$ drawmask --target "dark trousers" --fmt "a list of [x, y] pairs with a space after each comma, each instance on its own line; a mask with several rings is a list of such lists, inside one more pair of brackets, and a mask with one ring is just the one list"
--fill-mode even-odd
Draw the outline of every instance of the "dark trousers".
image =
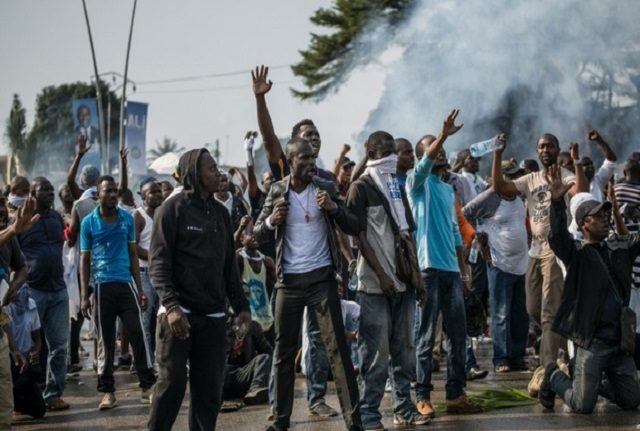
[[151, 431], [171, 430], [183, 401], [187, 380], [187, 362], [189, 362], [190, 405], [189, 410], [189, 430], [194, 431], [210, 431], [215, 429], [218, 413], [221, 405], [226, 357], [225, 352], [226, 336], [224, 318], [218, 318], [187, 314], [190, 326], [189, 337], [183, 340], [174, 336], [167, 322], [166, 313], [158, 317], [156, 333], [156, 358], [159, 368], [159, 377], [154, 389], [153, 401], [148, 426]]
[[304, 307], [308, 305], [310, 313], [314, 313], [332, 370], [340, 404], [347, 429], [359, 429], [361, 424], [357, 383], [345, 337], [340, 304], [334, 272], [331, 267], [325, 267], [302, 274], [284, 274], [284, 288], [279, 288], [276, 296], [275, 319], [276, 342], [275, 347], [275, 403], [274, 425], [281, 428], [288, 428], [293, 406], [295, 371], [294, 364]]
[[489, 287], [487, 265], [486, 261], [478, 254], [476, 263], [471, 263], [470, 265], [472, 272], [472, 287], [477, 297], [481, 302], [485, 310], [488, 310], [489, 302]]
[[[588, 350], [578, 346], [576, 350], [574, 375], [572, 379], [560, 371], [553, 372], [550, 381], [552, 390], [576, 413], [591, 413], [596, 404], [599, 393], [625, 410], [635, 410], [640, 404], [640, 386], [633, 358], [621, 353], [618, 346], [612, 346], [594, 338]], [[602, 383], [603, 372], [607, 378], [606, 384]]]
[[265, 353], [257, 355], [253, 358], [244, 366], [226, 365], [223, 393], [224, 399], [228, 399], [243, 398], [249, 391], [268, 387], [269, 380], [272, 363], [272, 357], [268, 354]]
[[80, 335], [82, 326], [84, 322], [84, 317], [82, 312], [78, 312], [75, 319], [71, 319], [70, 324], [69, 352], [69, 364], [79, 364], [80, 362], [79, 352], [80, 344]]
[[13, 384], [14, 411], [39, 419], [43, 417], [46, 411], [46, 407], [42, 392], [38, 385], [38, 377], [40, 373], [40, 366], [31, 366], [21, 373], [19, 371], [12, 358], [11, 361], [11, 368]]
[[142, 313], [136, 292], [131, 284], [121, 283], [106, 283], [96, 285], [95, 296], [95, 308], [94, 312], [99, 345], [100, 343], [105, 354], [98, 360], [98, 392], [115, 392], [113, 369], [116, 327], [116, 318], [120, 317], [133, 349], [138, 378], [142, 388], [149, 388], [154, 384], [155, 380], [146, 339], [143, 332]]

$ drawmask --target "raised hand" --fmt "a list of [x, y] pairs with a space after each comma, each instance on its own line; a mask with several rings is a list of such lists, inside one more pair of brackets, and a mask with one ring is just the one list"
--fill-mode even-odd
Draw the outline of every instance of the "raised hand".
[[550, 187], [551, 196], [552, 200], [558, 200], [564, 197], [564, 196], [573, 185], [573, 183], [564, 184], [562, 180], [561, 171], [561, 167], [554, 164], [548, 168], [545, 178]]
[[494, 153], [496, 153], [501, 155], [504, 151], [507, 145], [507, 138], [505, 133], [501, 132], [495, 137], [496, 144], [494, 147]]
[[120, 149], [119, 153], [122, 161], [123, 166], [127, 166], [128, 162], [128, 156], [129, 152], [128, 148], [124, 147], [125, 148]]
[[23, 207], [18, 209], [15, 220], [14, 224], [12, 226], [14, 233], [17, 235], [21, 234], [31, 229], [36, 222], [40, 219], [40, 215], [35, 213], [35, 206], [36, 208], [35, 198], [29, 197], [26, 201]]
[[571, 158], [575, 161], [577, 161], [580, 159], [579, 152], [579, 144], [575, 142], [570, 142], [569, 145], [569, 150]]
[[251, 71], [253, 86], [253, 91], [256, 96], [261, 96], [269, 92], [273, 84], [272, 81], [268, 80], [268, 74], [269, 68], [263, 65], [262, 65]]
[[351, 149], [350, 145], [345, 143], [344, 143], [342, 147], [341, 152], [343, 154], [347, 154]]
[[444, 136], [450, 136], [456, 133], [463, 127], [463, 123], [456, 126], [455, 121], [459, 113], [459, 110], [455, 109], [450, 112], [450, 113], [443, 123], [442, 134]]
[[602, 138], [598, 131], [595, 129], [593, 129], [588, 132], [588, 139], [591, 141], [598, 142], [602, 141]]
[[87, 136], [81, 133], [78, 137], [78, 141], [76, 147], [76, 154], [81, 157], [88, 152], [91, 146], [91, 145], [88, 141]]

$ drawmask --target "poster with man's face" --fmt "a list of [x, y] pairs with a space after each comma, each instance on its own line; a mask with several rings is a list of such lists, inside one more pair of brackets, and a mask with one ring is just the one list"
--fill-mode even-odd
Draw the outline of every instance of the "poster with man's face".
[[97, 110], [97, 103], [96, 99], [76, 99], [72, 101], [72, 112], [74, 132], [74, 138], [73, 145], [75, 146], [80, 135], [86, 136], [89, 146], [89, 150], [83, 158], [80, 167], [89, 164], [99, 168], [101, 159], [100, 154], [100, 134]]
[[76, 99], [72, 101], [72, 109], [75, 135], [82, 134], [86, 136], [89, 143], [92, 144], [98, 144], [100, 140], [99, 124], [97, 116], [97, 104], [95, 99]]

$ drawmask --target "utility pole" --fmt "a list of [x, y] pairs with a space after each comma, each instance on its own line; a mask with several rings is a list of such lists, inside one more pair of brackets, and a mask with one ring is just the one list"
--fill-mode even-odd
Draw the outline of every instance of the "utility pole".
[[[134, 0], [128, 42], [125, 62], [123, 91], [122, 96], [120, 109], [119, 140], [119, 150], [122, 150], [124, 147], [124, 124], [125, 104], [127, 84], [128, 68], [130, 51], [134, 21], [136, 8], [137, 4], [137, 0]], [[120, 158], [119, 165], [119, 171], [121, 172], [123, 168], [122, 164], [122, 160]]]
[[88, 13], [85, 0], [82, 0], [83, 8], [88, 32], [89, 40], [92, 56], [94, 70], [94, 74], [96, 78], [96, 91], [98, 111], [98, 121], [100, 133], [101, 145], [101, 171], [103, 174], [107, 172], [107, 160], [105, 160], [106, 154], [105, 148], [107, 147], [108, 143], [106, 142], [105, 135], [104, 119], [102, 107], [102, 97], [98, 75], [98, 68], [92, 36]]
[[220, 155], [219, 146], [220, 144], [219, 139], [216, 139], [215, 141], [214, 158], [215, 159], [218, 164]]

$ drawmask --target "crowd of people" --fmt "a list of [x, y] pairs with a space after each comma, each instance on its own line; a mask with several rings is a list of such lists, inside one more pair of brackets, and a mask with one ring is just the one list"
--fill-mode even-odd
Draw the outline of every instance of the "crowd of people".
[[[616, 153], [596, 129], [586, 135], [602, 152], [603, 165], [581, 155], [578, 143], [570, 143], [566, 153], [554, 134], [543, 133], [534, 146], [539, 160], [502, 160], [509, 141], [503, 133], [495, 137], [490, 176], [481, 178], [478, 159], [467, 149], [447, 158], [446, 139], [462, 131], [458, 110], [451, 111], [435, 134], [425, 134], [415, 143], [382, 130], [371, 133], [364, 145], [364, 157], [358, 164], [346, 157], [351, 148], [344, 145], [330, 172], [315, 165], [323, 142], [312, 120], [295, 123], [284, 149], [276, 135], [265, 97], [272, 86], [266, 66], [251, 71], [259, 126], [270, 170], [257, 175], [252, 154], [258, 132], [245, 135], [246, 175], [237, 167], [223, 173], [207, 149], [189, 150], [181, 156], [172, 183], [150, 177], [140, 180], [137, 200], [128, 185], [126, 149], [120, 153], [123, 168], [118, 180], [87, 164], [78, 172], [88, 148], [87, 137], [81, 134], [66, 182], [58, 188], [59, 208], [54, 208], [55, 188], [48, 178], [15, 176], [0, 201], [0, 287], [2, 294], [0, 345], [0, 429], [9, 428], [13, 412], [37, 417], [71, 407], [63, 399], [66, 379], [83, 368], [82, 327], [94, 341], [93, 362], [101, 411], [117, 407], [114, 368], [125, 366], [138, 376], [141, 403], [150, 404], [149, 430], [171, 430], [190, 384], [189, 429], [214, 430], [219, 410], [236, 410], [243, 404], [265, 404], [269, 431], [288, 430], [293, 409], [295, 377], [301, 367], [306, 378], [308, 414], [321, 418], [339, 414], [326, 402], [327, 380], [334, 380], [346, 430], [384, 430], [380, 406], [386, 390], [392, 392], [393, 424], [403, 426], [424, 426], [437, 417], [431, 399], [433, 373], [446, 368], [445, 401], [448, 414], [481, 413], [483, 408], [466, 394], [467, 382], [495, 373], [533, 371], [527, 390], [546, 408], [554, 409], [556, 395], [576, 413], [591, 413], [600, 395], [626, 410], [640, 405], [640, 329], [634, 314], [640, 310], [640, 160], [636, 152], [619, 165]], [[492, 340], [493, 370], [482, 370], [475, 358], [473, 336]]]

